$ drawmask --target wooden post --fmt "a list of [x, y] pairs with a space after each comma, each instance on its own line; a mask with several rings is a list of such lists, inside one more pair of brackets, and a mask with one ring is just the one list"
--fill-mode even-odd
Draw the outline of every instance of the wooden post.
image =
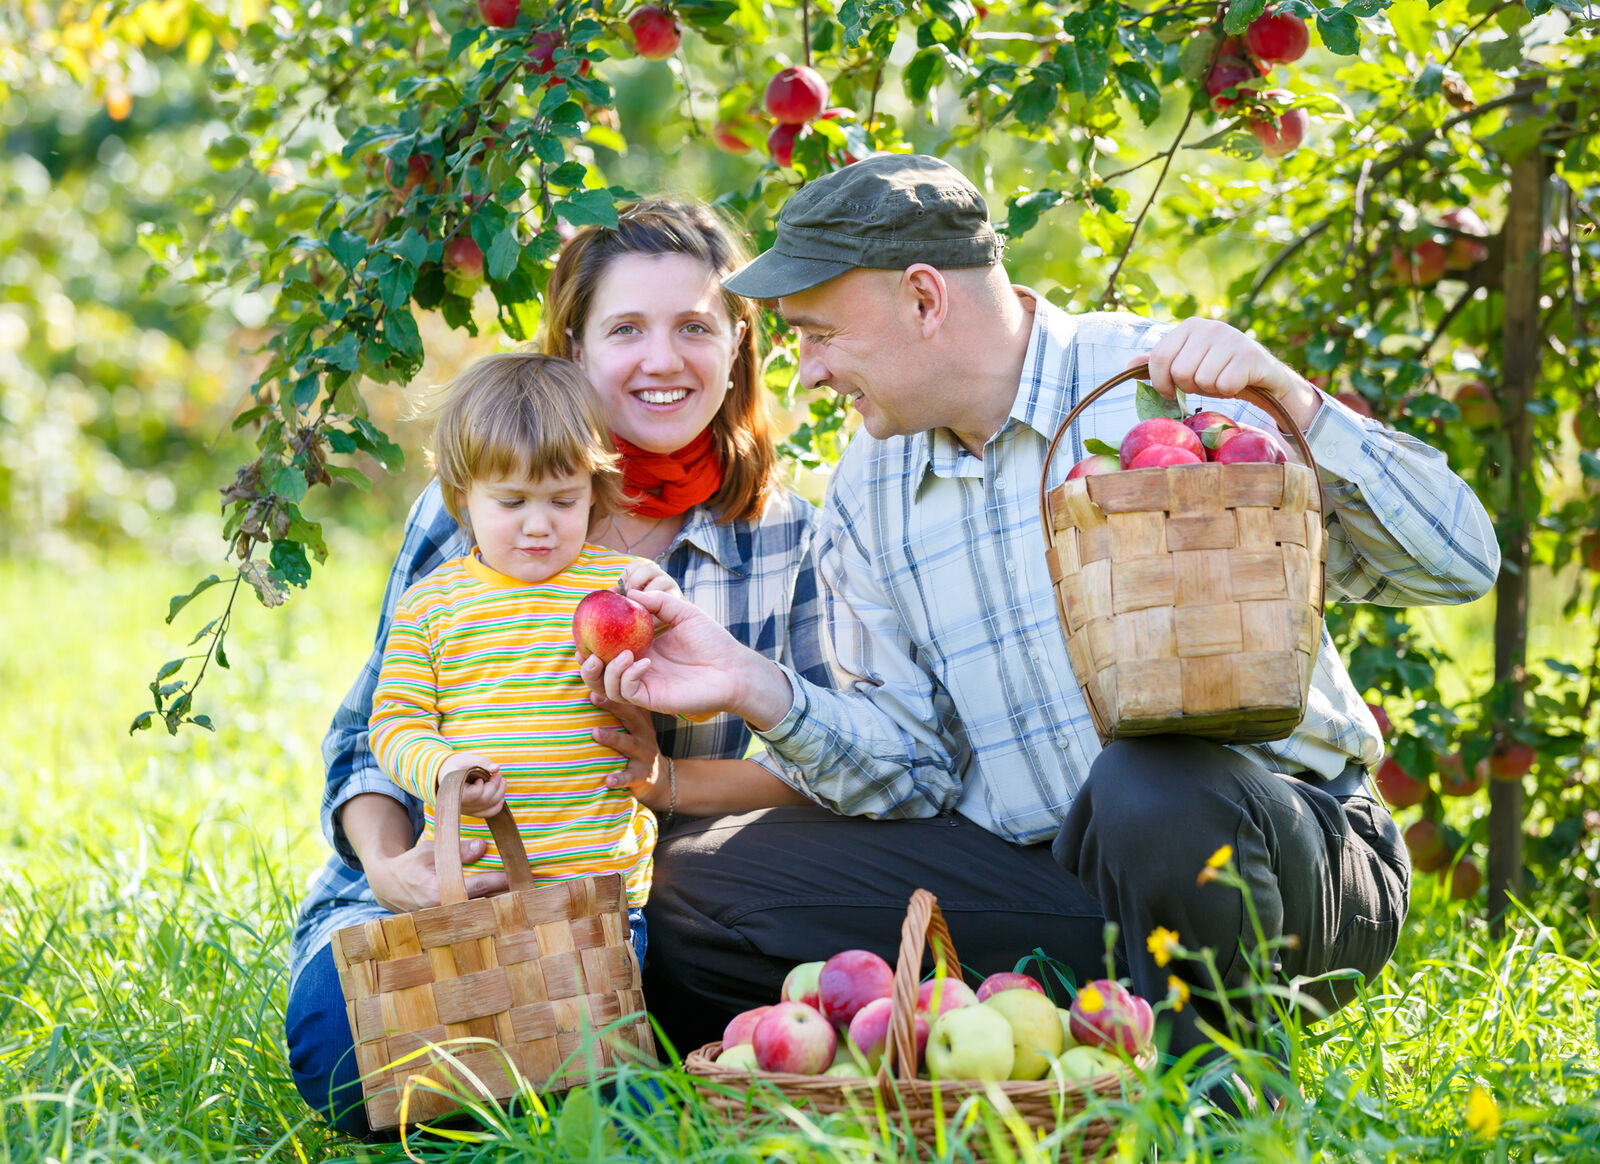
[[[1520, 724], [1524, 717], [1530, 547], [1528, 514], [1539, 489], [1533, 477], [1531, 437], [1527, 407], [1537, 388], [1543, 345], [1540, 322], [1540, 251], [1544, 228], [1545, 164], [1538, 144], [1512, 163], [1504, 229], [1503, 306], [1500, 407], [1509, 447], [1507, 506], [1497, 519], [1503, 560], [1497, 583], [1494, 633], [1495, 681], [1511, 688], [1506, 725]], [[1492, 934], [1500, 936], [1511, 894], [1519, 894], [1522, 887], [1524, 795], [1522, 780], [1490, 782], [1488, 910]], [[1523, 105], [1514, 116], [1521, 119], [1536, 115], [1532, 105]]]

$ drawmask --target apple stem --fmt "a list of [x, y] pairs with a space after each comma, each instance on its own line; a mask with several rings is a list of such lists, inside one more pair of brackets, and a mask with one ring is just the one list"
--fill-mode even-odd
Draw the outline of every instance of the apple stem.
[[628, 593], [628, 587], [625, 578], [619, 578], [618, 582], [615, 588], [616, 592], [621, 596], [626, 597]]

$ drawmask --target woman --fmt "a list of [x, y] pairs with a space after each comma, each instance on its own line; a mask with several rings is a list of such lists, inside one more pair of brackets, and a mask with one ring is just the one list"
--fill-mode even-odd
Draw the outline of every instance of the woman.
[[[719, 280], [746, 258], [727, 230], [704, 206], [651, 199], [623, 208], [617, 229], [586, 227], [565, 246], [546, 290], [545, 351], [579, 361], [597, 390], [618, 446], [629, 492], [642, 498], [633, 511], [600, 520], [588, 538], [610, 548], [656, 559], [693, 601], [747, 644], [818, 682], [829, 682], [818, 639], [818, 602], [812, 555], [815, 510], [778, 484], [776, 453], [761, 378], [759, 317], [749, 301], [723, 293]], [[322, 806], [323, 829], [335, 851], [303, 903], [292, 946], [286, 1030], [291, 1068], [302, 1097], [343, 1131], [367, 1131], [345, 1007], [329, 945], [333, 931], [390, 912], [407, 912], [439, 903], [431, 842], [421, 842], [421, 806], [381, 774], [368, 747], [367, 726], [381, 653], [398, 596], [413, 582], [469, 546], [446, 511], [436, 481], [415, 503], [386, 592], [373, 655], [337, 714], [323, 744], [327, 775]], [[670, 827], [673, 817], [807, 803], [762, 755], [745, 759], [751, 736], [742, 721], [726, 716], [692, 724], [615, 705], [626, 731], [596, 735], [630, 760], [618, 783], [626, 785]], [[504, 873], [480, 873], [466, 878], [473, 897], [504, 888]], [[482, 842], [463, 842], [463, 862], [480, 857]]]

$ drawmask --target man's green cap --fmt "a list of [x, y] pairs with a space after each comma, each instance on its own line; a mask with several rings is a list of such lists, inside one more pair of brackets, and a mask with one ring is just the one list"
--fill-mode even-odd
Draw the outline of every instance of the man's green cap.
[[1001, 259], [1003, 246], [989, 219], [986, 203], [976, 187], [960, 172], [942, 160], [924, 155], [878, 154], [849, 165], [807, 184], [787, 202], [779, 216], [775, 244], [723, 282], [725, 289], [752, 299], [775, 299], [806, 290], [856, 268], [898, 270], [920, 262], [942, 269], [990, 267]]

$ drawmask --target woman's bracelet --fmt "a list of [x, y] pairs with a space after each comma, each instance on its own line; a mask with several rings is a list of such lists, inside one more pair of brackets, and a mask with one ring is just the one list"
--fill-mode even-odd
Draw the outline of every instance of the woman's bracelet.
[[676, 793], [675, 766], [673, 758], [668, 755], [669, 801], [669, 806], [664, 818], [660, 822], [659, 831], [664, 831], [669, 828], [675, 817], [676, 807]]

